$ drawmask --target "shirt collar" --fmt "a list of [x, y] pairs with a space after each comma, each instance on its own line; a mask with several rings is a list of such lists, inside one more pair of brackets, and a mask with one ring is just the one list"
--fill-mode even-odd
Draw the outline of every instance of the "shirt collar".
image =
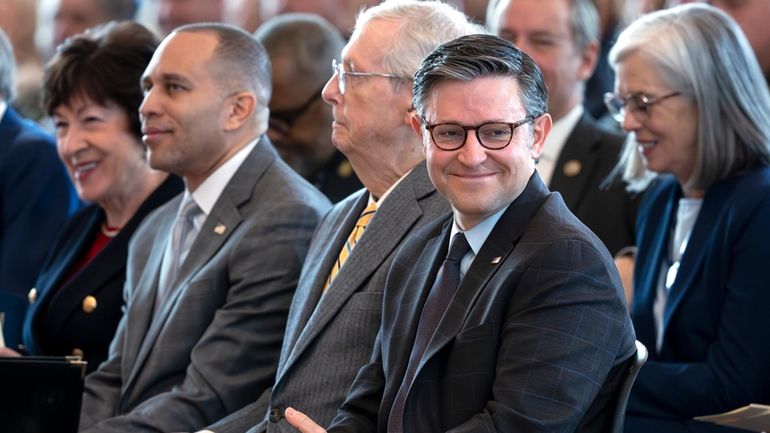
[[450, 234], [450, 239], [452, 239], [456, 233], [463, 232], [470, 246], [474, 256], [477, 255], [480, 249], [499, 220], [503, 213], [507, 210], [508, 206], [505, 206], [494, 214], [488, 217], [472, 228], [465, 231], [461, 230], [456, 221], [453, 220], [452, 228]]
[[8, 106], [6, 101], [2, 100], [0, 100], [0, 120], [2, 120], [4, 116]]
[[259, 136], [236, 153], [219, 167], [201, 183], [199, 187], [192, 193], [193, 198], [205, 215], [209, 215], [224, 189], [250, 153], [258, 143]]

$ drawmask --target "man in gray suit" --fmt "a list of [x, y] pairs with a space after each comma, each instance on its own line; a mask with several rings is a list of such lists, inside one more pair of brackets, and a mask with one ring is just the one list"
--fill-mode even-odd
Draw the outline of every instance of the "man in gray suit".
[[330, 203], [279, 158], [266, 136], [271, 69], [263, 48], [248, 33], [219, 23], [180, 27], [162, 42], [141, 79], [145, 97], [139, 111], [151, 166], [183, 176], [187, 191], [150, 215], [136, 232], [130, 246], [125, 287], [126, 311], [113, 341], [108, 360], [87, 378], [81, 417], [81, 432], [144, 432], [197, 430], [254, 400], [273, 382], [288, 310], [314, 228]]
[[[633, 329], [625, 305], [617, 272], [605, 247], [567, 208], [559, 194], [548, 191], [533, 167], [552, 125], [546, 110], [545, 84], [535, 62], [510, 43], [492, 35], [470, 35], [446, 43], [427, 56], [415, 76], [413, 129], [422, 136], [431, 180], [451, 204], [454, 213], [416, 230], [398, 251], [388, 274], [384, 295], [382, 322], [370, 363], [360, 370], [330, 428], [329, 432], [563, 432], [605, 432], [610, 425], [614, 392], [625, 372], [626, 362], [635, 351]], [[305, 433], [325, 431], [306, 416], [291, 408], [286, 410], [287, 420]]]
[[[282, 415], [285, 407], [302, 403], [307, 411], [323, 422], [331, 421], [361, 365], [368, 361], [379, 325], [385, 277], [396, 251], [410, 232], [450, 212], [448, 204], [437, 194], [428, 177], [420, 141], [408, 122], [412, 111], [411, 79], [423, 57], [442, 42], [478, 30], [458, 11], [441, 2], [415, 0], [404, 2], [387, 1], [365, 11], [359, 18], [351, 40], [342, 51], [342, 61], [324, 89], [323, 95], [334, 111], [333, 141], [347, 156], [366, 188], [336, 205], [320, 224], [312, 244], [291, 309], [275, 384], [255, 403], [208, 429], [217, 433], [243, 432], [254, 426], [252, 432], [277, 432], [293, 430]], [[374, 215], [342, 266], [337, 267], [339, 257], [356, 225], [372, 204], [377, 204]], [[385, 59], [398, 59], [401, 63], [389, 63]], [[338, 270], [327, 286], [328, 279]]]

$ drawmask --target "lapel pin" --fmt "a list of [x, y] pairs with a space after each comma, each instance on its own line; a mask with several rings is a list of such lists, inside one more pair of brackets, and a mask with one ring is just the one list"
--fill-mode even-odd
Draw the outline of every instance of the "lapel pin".
[[492, 259], [491, 264], [498, 264], [501, 260], [502, 257], [501, 256], [497, 256]]
[[563, 172], [566, 176], [571, 177], [575, 177], [581, 172], [582, 168], [582, 164], [577, 160], [570, 160], [565, 163], [563, 167]]
[[220, 223], [219, 224], [218, 223], [214, 229], [214, 232], [219, 235], [223, 235], [226, 229], [226, 227], [224, 224]]

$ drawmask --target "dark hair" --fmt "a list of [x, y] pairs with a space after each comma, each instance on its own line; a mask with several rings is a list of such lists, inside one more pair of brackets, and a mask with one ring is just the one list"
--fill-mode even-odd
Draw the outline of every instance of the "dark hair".
[[510, 77], [516, 79], [524, 108], [528, 116], [539, 116], [547, 111], [547, 96], [546, 87], [540, 70], [533, 59], [509, 42], [493, 35], [477, 34], [457, 38], [438, 47], [424, 59], [420, 68], [415, 75], [413, 86], [413, 104], [419, 115], [424, 116], [425, 102], [432, 88], [442, 81], [449, 80], [470, 81], [478, 78], [492, 76]]
[[70, 38], [60, 45], [51, 61], [46, 65], [43, 90], [43, 102], [45, 111], [51, 116], [60, 105], [69, 103], [75, 97], [86, 97], [101, 105], [112, 101], [125, 111], [129, 118], [131, 131], [137, 138], [141, 138], [141, 126], [138, 114], [138, 110], [143, 98], [140, 79], [158, 44], [158, 38], [143, 25], [129, 21], [107, 23]]
[[175, 29], [174, 33], [213, 33], [218, 41], [213, 57], [208, 63], [216, 77], [218, 82], [226, 91], [231, 92], [247, 90], [253, 92], [259, 99], [258, 101], [262, 107], [267, 107], [272, 92], [271, 69], [269, 58], [263, 46], [250, 34], [239, 28], [228, 24], [216, 23], [195, 23], [181, 26]]

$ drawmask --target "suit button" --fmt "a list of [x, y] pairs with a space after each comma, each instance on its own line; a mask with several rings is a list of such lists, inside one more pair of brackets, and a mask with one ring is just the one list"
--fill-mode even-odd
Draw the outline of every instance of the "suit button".
[[36, 288], [32, 288], [28, 293], [28, 300], [30, 304], [34, 304], [37, 298], [37, 290]]
[[74, 348], [72, 351], [72, 355], [80, 357], [82, 359], [84, 359], [84, 352], [79, 348]]
[[270, 422], [275, 423], [279, 422], [281, 418], [281, 412], [280, 408], [276, 407], [273, 407], [270, 411], [269, 418]]
[[89, 314], [93, 312], [97, 307], [97, 301], [95, 297], [90, 295], [84, 298], [82, 302], [82, 308], [85, 313]]

